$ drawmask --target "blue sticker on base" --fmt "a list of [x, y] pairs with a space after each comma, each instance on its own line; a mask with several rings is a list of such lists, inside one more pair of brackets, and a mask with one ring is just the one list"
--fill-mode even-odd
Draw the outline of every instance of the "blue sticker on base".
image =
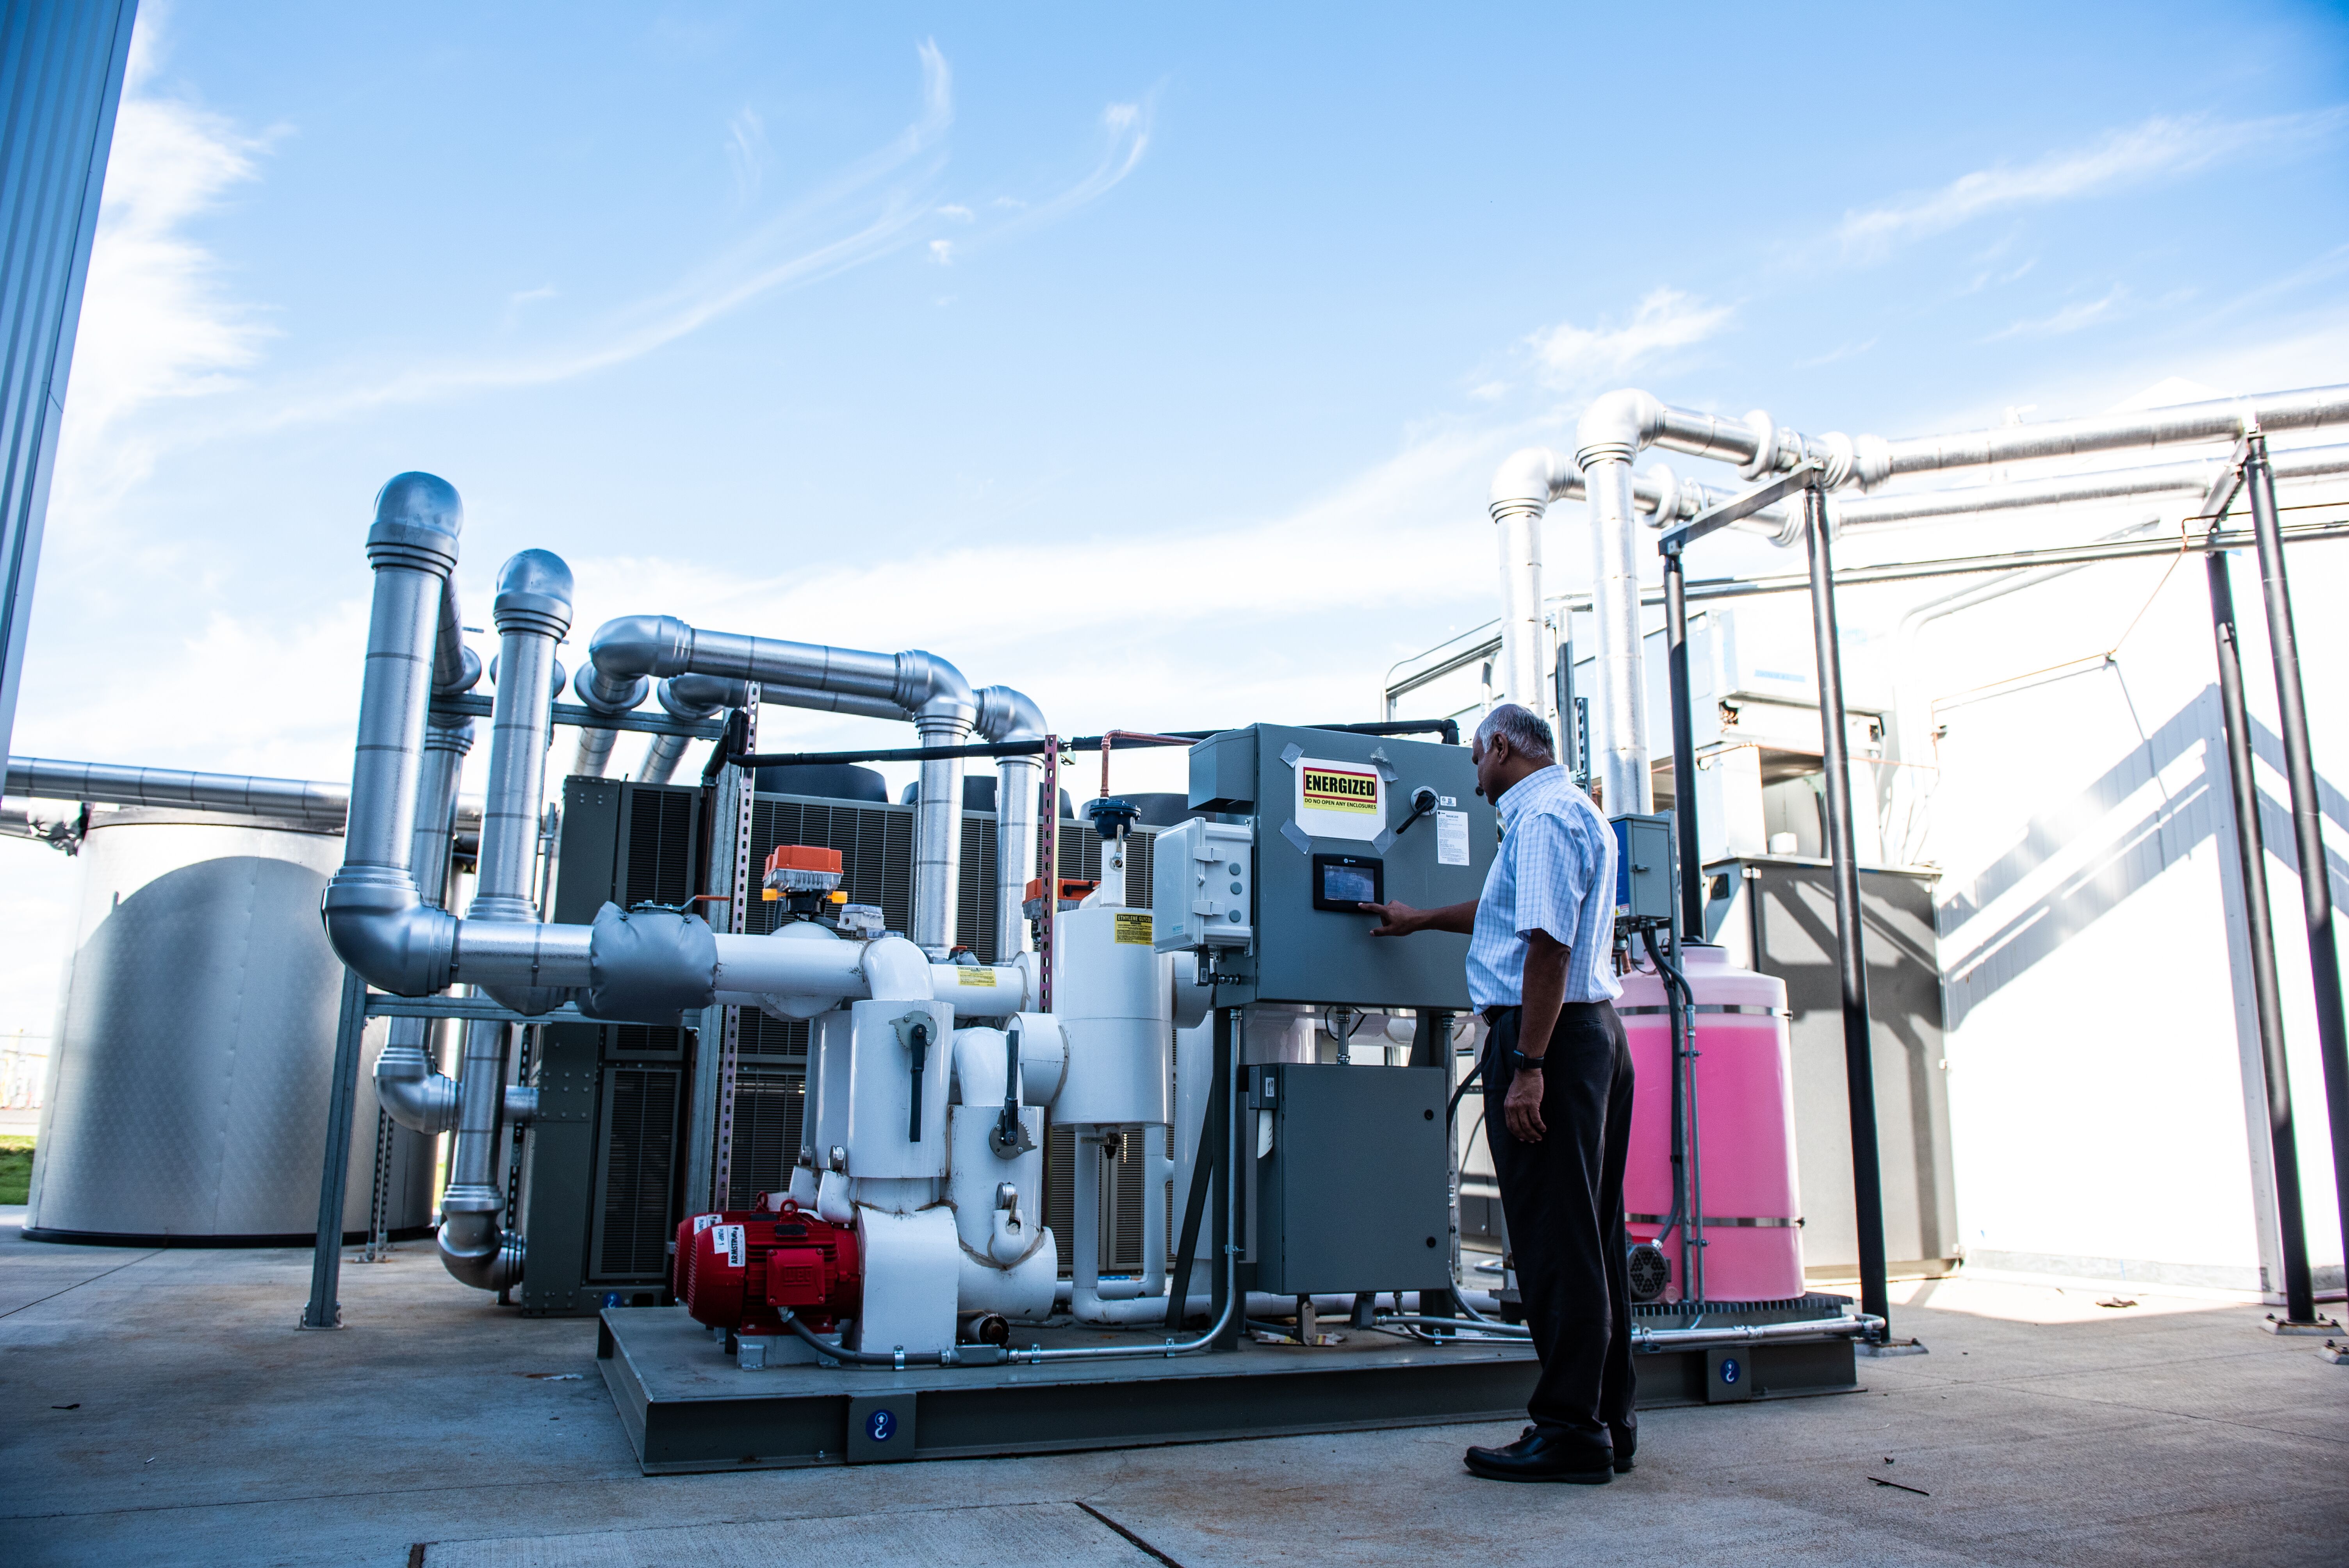
[[1733, 1358], [1724, 1358], [1721, 1364], [1721, 1377], [1723, 1384], [1733, 1385], [1739, 1381], [1742, 1375], [1741, 1362]]
[[870, 1439], [876, 1442], [885, 1442], [893, 1438], [896, 1424], [894, 1412], [885, 1408], [874, 1410], [867, 1419], [867, 1430]]

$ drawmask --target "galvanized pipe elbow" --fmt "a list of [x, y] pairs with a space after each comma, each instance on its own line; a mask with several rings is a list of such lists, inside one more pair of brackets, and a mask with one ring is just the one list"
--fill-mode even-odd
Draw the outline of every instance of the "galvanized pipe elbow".
[[1593, 461], [1609, 457], [1629, 462], [1640, 449], [1651, 443], [1665, 426], [1667, 410], [1661, 402], [1644, 391], [1625, 388], [1598, 397], [1578, 420], [1576, 466], [1587, 469]]
[[505, 1233], [495, 1212], [452, 1212], [445, 1216], [437, 1236], [438, 1250], [448, 1273], [459, 1282], [479, 1289], [502, 1293], [522, 1282], [526, 1250], [523, 1239]]
[[1512, 453], [1497, 469], [1488, 490], [1488, 509], [1497, 522], [1506, 513], [1524, 511], [1539, 517], [1550, 503], [1568, 495], [1579, 487], [1579, 470], [1572, 458], [1545, 447], [1527, 447]]
[[321, 913], [330, 945], [347, 965], [377, 988], [402, 996], [422, 996], [445, 989], [450, 983], [459, 921], [441, 911], [422, 906], [411, 882], [404, 887], [344, 882], [339, 872], [326, 892]]
[[589, 657], [599, 673], [615, 680], [645, 676], [667, 676], [689, 673], [695, 632], [688, 623], [668, 615], [634, 615], [616, 618], [600, 625], [589, 641]]
[[955, 719], [967, 731], [977, 717], [978, 704], [970, 686], [957, 666], [938, 655], [921, 650], [907, 650], [895, 655], [896, 687], [893, 695], [898, 704], [919, 718], [926, 717]]
[[[663, 678], [656, 691], [660, 707], [673, 717], [687, 722], [701, 722], [724, 710], [745, 707], [749, 701], [747, 682], [704, 675], [687, 675]], [[656, 785], [668, 783], [690, 742], [686, 737], [664, 734], [652, 738], [638, 775], [640, 781]]]
[[992, 686], [977, 691], [978, 712], [976, 723], [977, 731], [991, 743], [1040, 741], [1050, 733], [1047, 720], [1033, 699], [1009, 686]]
[[430, 1136], [451, 1130], [457, 1124], [458, 1101], [455, 1080], [439, 1072], [415, 1037], [421, 1030], [402, 1026], [425, 1026], [425, 1020], [394, 1019], [390, 1037], [375, 1067], [374, 1079], [378, 1105], [398, 1125]]

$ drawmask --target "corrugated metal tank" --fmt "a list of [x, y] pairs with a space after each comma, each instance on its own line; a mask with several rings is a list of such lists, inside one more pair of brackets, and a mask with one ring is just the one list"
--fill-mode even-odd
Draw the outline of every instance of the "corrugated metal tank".
[[[83, 888], [77, 938], [53, 1047], [52, 1075], [36, 1150], [26, 1233], [44, 1240], [231, 1244], [304, 1244], [314, 1239], [343, 968], [326, 942], [317, 912], [326, 882], [341, 860], [342, 838], [264, 819], [137, 808], [98, 816], [80, 850]], [[364, 1236], [374, 1184], [378, 1118], [370, 1072], [385, 1030], [378, 1020], [365, 1039], [344, 1224], [348, 1240]], [[388, 1164], [391, 1226], [417, 1233], [429, 1220], [434, 1141], [396, 1128]]]

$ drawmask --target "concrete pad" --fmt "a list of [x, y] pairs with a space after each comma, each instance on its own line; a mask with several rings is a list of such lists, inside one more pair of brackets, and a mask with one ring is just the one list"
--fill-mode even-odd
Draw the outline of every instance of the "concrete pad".
[[781, 1561], [812, 1561], [833, 1568], [888, 1568], [916, 1562], [927, 1568], [999, 1568], [1006, 1563], [1050, 1563], [1057, 1568], [1126, 1568], [1157, 1562], [1097, 1518], [1073, 1504], [1020, 1504], [898, 1512], [878, 1519], [769, 1521], [431, 1544], [422, 1556], [429, 1568], [648, 1568], [690, 1562], [698, 1568], [764, 1568]]
[[[2049, 1291], [1948, 1281], [1895, 1310], [1896, 1329], [1926, 1340], [1930, 1355], [1863, 1363], [1857, 1396], [1647, 1413], [1637, 1469], [1606, 1488], [1513, 1487], [1475, 1480], [1459, 1464], [1465, 1445], [1514, 1439], [1515, 1422], [1022, 1459], [646, 1479], [595, 1369], [593, 1322], [524, 1319], [447, 1279], [428, 1245], [408, 1245], [380, 1266], [346, 1259], [343, 1331], [296, 1331], [310, 1262], [302, 1251], [122, 1253], [30, 1243], [0, 1226], [1, 1539], [8, 1563], [488, 1563], [977, 1562], [1116, 1563], [1164, 1559], [1180, 1564], [1519, 1563], [1668, 1557], [1746, 1563], [2337, 1563], [2349, 1525], [2349, 1374], [2255, 1328], [2264, 1308], [2139, 1298], [2149, 1309], [2098, 1309]], [[1874, 1485], [1892, 1478], [1930, 1496]]]

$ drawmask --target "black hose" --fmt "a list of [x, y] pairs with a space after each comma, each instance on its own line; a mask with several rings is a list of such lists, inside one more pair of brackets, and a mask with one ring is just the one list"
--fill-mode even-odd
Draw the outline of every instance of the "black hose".
[[[1681, 1001], [1674, 1001], [1670, 1008], [1672, 1057], [1671, 1077], [1670, 1145], [1673, 1188], [1671, 1211], [1653, 1242], [1661, 1248], [1665, 1238], [1685, 1224], [1687, 1199], [1684, 1087], [1683, 1074], [1687, 1065], [1687, 1017]], [[1653, 927], [1647, 927], [1642, 934], [1647, 951], [1670, 995], [1676, 991], [1691, 1009], [1695, 1004], [1683, 975], [1662, 955]]]

